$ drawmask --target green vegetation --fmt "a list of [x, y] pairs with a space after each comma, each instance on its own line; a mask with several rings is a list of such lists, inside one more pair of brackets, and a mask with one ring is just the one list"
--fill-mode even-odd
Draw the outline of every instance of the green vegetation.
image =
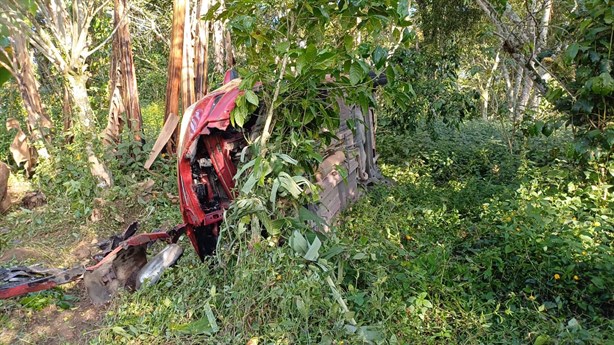
[[[250, 250], [243, 242], [236, 257], [224, 254], [201, 265], [191, 251], [154, 287], [122, 296], [108, 313], [101, 333], [94, 342], [201, 343], [244, 343], [256, 336], [263, 343], [360, 343], [366, 339], [381, 343], [522, 344], [576, 343], [607, 344], [614, 330], [612, 297], [614, 280], [612, 199], [603, 195], [605, 187], [582, 180], [566, 159], [570, 134], [560, 130], [550, 137], [520, 141], [511, 154], [497, 129], [485, 122], [468, 122], [457, 132], [441, 125], [405, 136], [381, 135], [379, 148], [385, 160], [381, 167], [394, 184], [374, 187], [348, 212], [343, 215], [333, 233], [324, 237], [318, 262], [308, 261], [288, 244], [278, 247], [264, 241]], [[344, 314], [325, 279], [330, 276], [351, 310]], [[349, 334], [346, 326], [350, 318], [356, 319], [358, 331]], [[231, 234], [223, 236], [223, 246], [230, 244]], [[208, 308], [214, 316], [215, 324], [209, 323]], [[306, 233], [307, 240], [313, 243], [315, 234]]]

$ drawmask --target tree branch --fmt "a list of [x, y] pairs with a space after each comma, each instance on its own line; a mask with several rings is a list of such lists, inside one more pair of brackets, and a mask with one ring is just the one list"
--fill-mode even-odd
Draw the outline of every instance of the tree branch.
[[124, 19], [128, 17], [128, 16], [127, 12], [120, 20], [113, 30], [111, 34], [102, 42], [97, 46], [94, 48], [83, 54], [83, 57], [86, 58], [90, 56], [103, 47], [115, 34], [121, 25], [124, 20]]

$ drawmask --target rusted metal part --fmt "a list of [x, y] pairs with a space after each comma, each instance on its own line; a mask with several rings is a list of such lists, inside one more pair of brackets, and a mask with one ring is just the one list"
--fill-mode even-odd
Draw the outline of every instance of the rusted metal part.
[[20, 266], [7, 269], [0, 267], [0, 299], [5, 299], [25, 294], [27, 293], [40, 291], [52, 288], [79, 279], [86, 270], [81, 267], [77, 267], [65, 270], [59, 269], [44, 269], [37, 266], [26, 267]]
[[103, 304], [110, 300], [113, 295], [121, 288], [125, 288], [130, 290], [134, 290], [136, 286], [136, 277], [141, 268], [147, 263], [146, 250], [145, 244], [133, 246], [121, 246], [109, 254], [99, 263], [90, 270], [86, 270], [83, 275], [85, 287], [91, 300], [94, 304]]
[[[86, 289], [90, 298], [94, 304], [103, 304], [110, 300], [113, 295], [121, 288], [125, 288], [131, 290], [135, 290], [137, 285], [137, 277], [140, 271], [147, 263], [146, 247], [150, 243], [159, 240], [170, 240], [176, 236], [163, 232], [156, 232], [154, 233], [145, 233], [132, 236], [122, 242], [95, 265], [85, 269], [83, 276]], [[130, 226], [126, 231], [134, 231]]]
[[135, 222], [128, 226], [122, 235], [112, 237], [100, 245], [104, 255], [98, 255], [93, 258], [101, 257], [97, 264], [86, 268], [82, 267], [76, 267], [69, 269], [47, 269], [36, 266], [24, 267], [0, 268], [0, 300], [52, 288], [84, 277], [84, 281], [89, 295], [94, 303], [99, 304], [106, 302], [120, 288], [134, 289], [136, 285], [136, 278], [141, 268], [147, 263], [146, 252], [147, 245], [158, 240], [163, 240], [169, 242], [176, 242], [185, 231], [185, 226], [181, 224], [167, 232], [157, 232], [134, 235], [138, 228], [138, 223]]

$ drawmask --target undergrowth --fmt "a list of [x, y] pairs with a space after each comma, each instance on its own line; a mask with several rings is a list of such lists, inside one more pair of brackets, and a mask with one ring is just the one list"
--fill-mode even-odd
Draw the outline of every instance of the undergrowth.
[[[341, 216], [330, 234], [285, 231], [281, 235], [286, 241], [282, 245], [269, 241], [238, 243], [231, 226], [221, 233], [220, 253], [201, 264], [190, 250], [178, 265], [167, 272], [159, 284], [132, 294], [123, 294], [115, 303], [94, 343], [136, 343], [297, 344], [385, 343], [394, 344], [527, 344], [605, 344], [611, 342], [614, 326], [612, 234], [612, 200], [607, 193], [609, 187], [583, 180], [566, 160], [567, 133], [560, 132], [551, 137], [520, 140], [510, 149], [492, 125], [472, 121], [457, 132], [442, 127], [401, 136], [383, 134], [378, 137], [382, 171], [393, 181], [392, 186], [382, 185], [369, 189], [361, 200]], [[239, 248], [230, 254], [228, 248]]]

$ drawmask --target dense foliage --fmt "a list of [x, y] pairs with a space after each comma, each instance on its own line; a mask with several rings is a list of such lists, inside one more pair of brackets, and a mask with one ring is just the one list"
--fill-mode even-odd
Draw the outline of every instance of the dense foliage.
[[[433, 140], [428, 131], [419, 130], [412, 136], [381, 136], [381, 152], [387, 158], [382, 166], [394, 185], [377, 187], [345, 215], [334, 233], [324, 236], [317, 261], [307, 260], [291, 246], [270, 247], [264, 242], [236, 261], [224, 262], [218, 270], [189, 264], [176, 269], [158, 288], [141, 292], [118, 305], [117, 313], [108, 319], [114, 327], [102, 339], [118, 341], [133, 338], [150, 339], [146, 331], [154, 328], [163, 339], [198, 343], [205, 341], [207, 333], [215, 333], [215, 341], [222, 343], [244, 342], [256, 336], [263, 342], [320, 343], [360, 342], [366, 340], [387, 343], [542, 343], [555, 342], [606, 343], [612, 328], [612, 242], [613, 228], [611, 199], [604, 200], [598, 186], [579, 182], [573, 169], [565, 162], [570, 133], [559, 132], [549, 139], [531, 139], [510, 153], [499, 131], [487, 123], [470, 122], [458, 133], [440, 125], [435, 126], [440, 138]], [[326, 283], [326, 277], [331, 277], [343, 292], [352, 314], [343, 314], [334, 300], [334, 293]], [[202, 306], [209, 303], [216, 316], [217, 328], [211, 328]], [[348, 332], [342, 320], [354, 317], [359, 325], [357, 333]], [[180, 293], [172, 293], [175, 285], [186, 287]], [[308, 242], [315, 241], [314, 234], [307, 234]]]

